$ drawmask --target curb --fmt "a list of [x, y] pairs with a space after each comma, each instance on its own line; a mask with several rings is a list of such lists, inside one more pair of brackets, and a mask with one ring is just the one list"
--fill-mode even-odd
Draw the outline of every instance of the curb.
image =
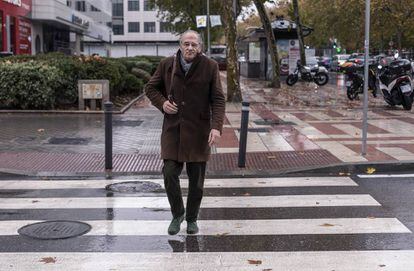
[[[372, 175], [379, 173], [398, 173], [400, 174], [409, 172], [414, 173], [414, 160], [400, 162], [362, 162], [357, 164], [353, 163], [342, 163], [325, 166], [316, 166], [275, 171], [271, 170], [246, 170], [242, 169], [235, 171], [206, 171], [206, 178], [254, 178], [290, 176], [315, 176], [320, 175], [327, 176], [348, 176], [360, 174], [370, 174], [366, 172], [368, 168], [373, 168], [376, 170]], [[36, 172], [0, 169], [0, 179], [4, 176], [15, 178], [72, 178], [78, 179], [101, 178], [111, 179], [115, 177], [136, 178], [142, 179], [142, 177], [153, 178], [162, 178], [161, 172], [150, 171], [130, 172], [79, 172]], [[182, 175], [185, 176], [185, 169]]]
[[[0, 110], [0, 114], [103, 114], [106, 113], [102, 110], [85, 111], [71, 110]], [[144, 92], [137, 97], [132, 100], [126, 105], [122, 108], [120, 110], [112, 111], [113, 114], [123, 114], [136, 102], [144, 96], [146, 96]]]

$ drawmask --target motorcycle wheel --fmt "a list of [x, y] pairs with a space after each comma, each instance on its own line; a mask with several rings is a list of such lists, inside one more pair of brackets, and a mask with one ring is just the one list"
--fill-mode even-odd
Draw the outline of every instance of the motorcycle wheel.
[[352, 101], [353, 100], [357, 98], [358, 94], [352, 87], [347, 87], [347, 95], [348, 99]]
[[298, 80], [298, 76], [293, 74], [292, 74], [288, 75], [288, 76], [286, 80], [286, 84], [290, 86], [293, 86]]
[[403, 95], [402, 104], [403, 108], [406, 110], [411, 110], [413, 101], [413, 99], [411, 95], [407, 96], [408, 95]]
[[322, 72], [319, 72], [315, 74], [315, 76], [314, 81], [317, 85], [322, 86], [328, 83], [329, 78], [327, 74]]

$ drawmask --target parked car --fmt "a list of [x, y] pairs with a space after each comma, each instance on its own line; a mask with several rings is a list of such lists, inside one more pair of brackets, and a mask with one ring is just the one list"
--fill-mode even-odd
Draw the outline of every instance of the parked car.
[[318, 65], [319, 58], [315, 56], [310, 56], [306, 57], [306, 66], [313, 67], [313, 66]]
[[330, 70], [332, 58], [330, 57], [323, 56], [319, 58], [318, 63], [319, 66], [323, 66], [327, 69]]
[[351, 55], [345, 54], [339, 54], [332, 57], [331, 67], [330, 67], [332, 71], [339, 71], [340, 67], [343, 63], [347, 61], [350, 56]]
[[227, 68], [227, 60], [226, 62], [227, 54], [227, 49], [225, 45], [212, 45], [210, 49], [210, 57], [216, 61], [217, 61], [220, 70], [226, 70]]

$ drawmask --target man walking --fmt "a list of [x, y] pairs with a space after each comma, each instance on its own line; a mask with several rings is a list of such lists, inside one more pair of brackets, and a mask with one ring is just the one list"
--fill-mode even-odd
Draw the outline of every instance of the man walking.
[[[221, 86], [218, 68], [218, 64], [201, 53], [202, 48], [201, 37], [196, 31], [188, 30], [180, 36], [180, 47], [176, 55], [162, 60], [153, 76], [145, 88], [145, 92], [151, 103], [164, 114], [164, 119], [161, 137], [161, 157], [164, 162], [162, 171], [164, 178], [164, 182], [173, 217], [168, 230], [169, 235], [176, 235], [180, 230], [180, 226], [185, 217], [187, 224], [187, 234], [194, 234], [198, 233], [197, 218], [202, 198], [206, 166], [210, 153], [210, 147], [219, 140], [222, 129], [225, 110], [225, 98]], [[189, 183], [188, 196], [185, 210], [182, 196], [179, 177], [182, 171], [185, 162]]]

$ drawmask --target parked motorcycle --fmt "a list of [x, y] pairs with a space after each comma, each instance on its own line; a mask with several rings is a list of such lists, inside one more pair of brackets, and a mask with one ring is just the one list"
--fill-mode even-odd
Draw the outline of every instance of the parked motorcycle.
[[304, 81], [310, 82], [314, 82], [318, 85], [321, 86], [327, 84], [329, 79], [327, 70], [325, 67], [316, 65], [311, 68], [311, 67], [301, 65], [299, 60], [297, 66], [293, 73], [288, 75], [287, 79], [286, 80], [287, 85], [292, 86], [297, 82], [298, 82], [299, 78], [303, 80]]
[[388, 63], [382, 63], [383, 65], [378, 65], [378, 70], [379, 86], [383, 94], [384, 99], [389, 105], [393, 106], [398, 105], [402, 105], [405, 110], [411, 110], [414, 96], [412, 78], [412, 69], [410, 61], [403, 59], [398, 59], [398, 54], [396, 54], [395, 59]]
[[[359, 99], [359, 94], [363, 94], [364, 80], [364, 66], [356, 63], [352, 63], [342, 68], [346, 76], [345, 84], [347, 91], [347, 96], [349, 100]], [[374, 69], [374, 65], [370, 65], [368, 73], [368, 87], [374, 97], [377, 97], [376, 73]]]

